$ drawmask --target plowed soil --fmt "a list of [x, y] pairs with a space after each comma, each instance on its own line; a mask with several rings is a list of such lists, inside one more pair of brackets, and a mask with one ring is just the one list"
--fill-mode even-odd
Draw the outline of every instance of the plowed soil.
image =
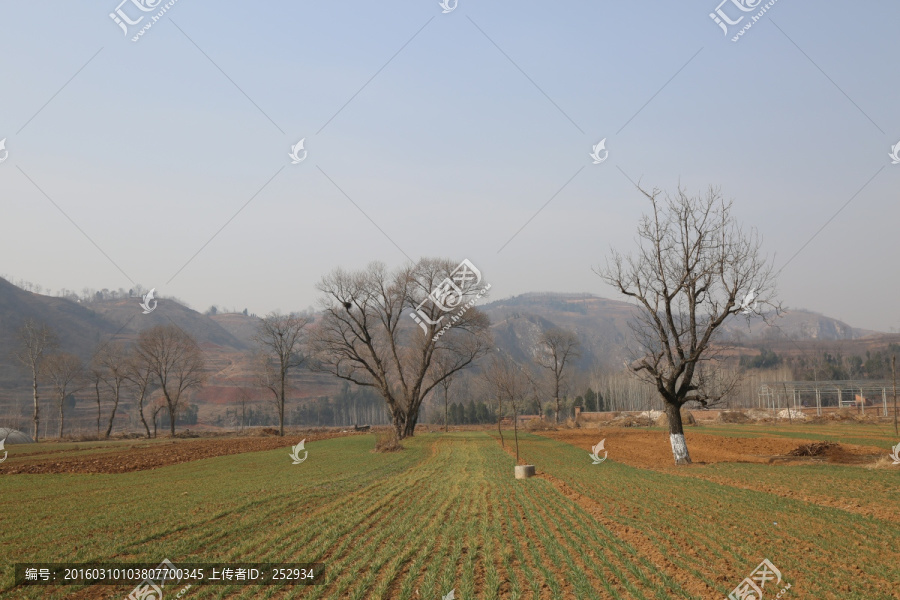
[[[724, 462], [739, 462], [793, 464], [810, 464], [824, 460], [841, 464], [863, 464], [883, 455], [884, 451], [876, 447], [841, 444], [831, 448], [822, 456], [790, 456], [791, 452], [804, 445], [813, 444], [813, 440], [774, 438], [737, 438], [686, 431], [686, 438], [690, 455], [694, 464], [708, 464]], [[656, 431], [639, 431], [616, 428], [574, 429], [540, 432], [541, 435], [572, 444], [590, 451], [591, 447], [601, 439], [606, 439], [605, 445], [611, 459], [637, 467], [659, 469], [671, 464], [675, 469], [668, 434]]]
[[208, 458], [250, 452], [266, 451], [295, 445], [304, 439], [309, 442], [357, 434], [336, 432], [332, 433], [313, 433], [281, 437], [255, 437], [220, 439], [175, 440], [125, 448], [120, 446], [107, 452], [81, 456], [66, 457], [67, 451], [55, 451], [32, 461], [30, 455], [23, 455], [21, 460], [28, 460], [24, 464], [10, 461], [0, 465], [0, 474], [110, 473], [121, 473], [146, 470]]
[[873, 463], [876, 459], [885, 455], [884, 450], [871, 446], [815, 442], [809, 440], [776, 438], [734, 438], [687, 431], [686, 436], [688, 448], [693, 464], [687, 467], [674, 465], [668, 434], [662, 432], [626, 430], [615, 428], [546, 431], [540, 434], [588, 450], [601, 439], [606, 438], [605, 446], [610, 459], [633, 466], [698, 478], [725, 485], [764, 492], [894, 522], [900, 522], [900, 516], [893, 507], [853, 502], [772, 484], [763, 481], [747, 482], [707, 472], [701, 468], [691, 468], [699, 465], [729, 462], [757, 463], [789, 466], [824, 463], [861, 466]]

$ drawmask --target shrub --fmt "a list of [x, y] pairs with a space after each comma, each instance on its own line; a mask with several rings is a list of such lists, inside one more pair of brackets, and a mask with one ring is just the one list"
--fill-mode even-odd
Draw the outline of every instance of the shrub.
[[389, 428], [387, 431], [376, 431], [376, 441], [374, 451], [381, 453], [398, 451], [403, 449], [402, 445], [399, 442], [395, 428]]
[[[686, 410], [681, 409], [682, 425], [696, 426], [697, 422], [692, 413]], [[656, 418], [655, 424], [658, 426], [662, 426], [667, 427], [669, 424], [668, 416], [664, 413]]]
[[717, 419], [717, 421], [724, 423], [746, 423], [750, 421], [750, 417], [743, 410], [725, 410], [720, 413]]
[[553, 431], [557, 429], [549, 422], [545, 420], [537, 419], [532, 419], [525, 422], [524, 427], [527, 431]]

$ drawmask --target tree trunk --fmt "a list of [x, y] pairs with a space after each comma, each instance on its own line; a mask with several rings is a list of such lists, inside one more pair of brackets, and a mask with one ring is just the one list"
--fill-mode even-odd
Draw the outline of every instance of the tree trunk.
[[[417, 423], [418, 415], [414, 414], [415, 415], [404, 415], [403, 418], [402, 429], [398, 428], [398, 439], [402, 439], [414, 436], [414, 431]], [[402, 430], [402, 436], [400, 434]]]
[[170, 418], [170, 432], [172, 437], [176, 436], [175, 435], [175, 420], [176, 418], [175, 411], [173, 410], [171, 402], [168, 402], [168, 410]]
[[501, 427], [502, 417], [502, 398], [498, 398], [498, 432], [501, 440], [501, 444], [504, 449], [505, 447], [505, 442], [503, 436]]
[[681, 414], [681, 406], [666, 401], [665, 410], [668, 419], [670, 432], [670, 441], [676, 465], [682, 465], [691, 464], [691, 461], [685, 440]]
[[33, 419], [34, 431], [33, 437], [36, 443], [38, 441], [39, 427], [39, 401], [38, 390], [37, 369], [35, 365], [33, 368], [33, 389], [34, 411]]
[[65, 402], [64, 397], [60, 400], [59, 409], [59, 417], [60, 421], [59, 430], [59, 437], [61, 440], [63, 436], [64, 426], [64, 404]]
[[101, 397], [99, 387], [99, 379], [95, 379], [95, 392], [97, 405], [98, 409], [97, 424], [97, 435], [99, 439], [100, 433], [101, 409]]
[[555, 392], [556, 400], [556, 423], [559, 424], [559, 375], [556, 375], [555, 384], [553, 390]]
[[517, 412], [515, 409], [515, 403], [514, 406], [514, 433], [515, 437], [516, 457], [516, 465], [520, 465], [519, 456], [518, 433], [517, 427], [518, 417]]
[[107, 429], [105, 433], [105, 437], [107, 440], [110, 436], [113, 425], [113, 423], [119, 401], [120, 393], [119, 389], [117, 384], [115, 391], [114, 400], [114, 405], [112, 409]]
[[142, 392], [139, 401], [139, 414], [141, 421], [145, 428], [147, 437], [149, 440], [151, 436], [148, 424], [147, 424], [144, 416], [143, 409], [144, 394]]
[[286, 374], [283, 368], [282, 370], [281, 377], [281, 392], [279, 404], [279, 434], [282, 438], [284, 435], [284, 420], [285, 398], [285, 382]]

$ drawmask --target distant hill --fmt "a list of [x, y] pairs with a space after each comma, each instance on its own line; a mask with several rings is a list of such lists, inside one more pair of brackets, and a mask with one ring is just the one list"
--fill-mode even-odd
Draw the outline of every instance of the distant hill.
[[86, 357], [99, 340], [115, 333], [117, 326], [92, 309], [65, 299], [41, 295], [23, 290], [0, 278], [0, 388], [8, 387], [13, 382], [22, 377], [22, 373], [13, 362], [10, 353], [16, 349], [18, 342], [17, 333], [27, 319], [48, 324], [58, 335], [61, 347]]
[[219, 346], [236, 350], [247, 350], [248, 344], [231, 333], [217, 321], [205, 315], [184, 306], [175, 301], [163, 297], [158, 299], [157, 309], [145, 315], [140, 307], [141, 298], [127, 298], [94, 302], [89, 305], [96, 313], [115, 325], [120, 337], [135, 338], [141, 331], [159, 325], [174, 324], [197, 339], [202, 344]]
[[[0, 403], [8, 401], [14, 393], [19, 400], [27, 396], [27, 376], [9, 357], [16, 344], [16, 333], [27, 317], [48, 324], [60, 337], [61, 349], [78, 354], [86, 361], [90, 359], [101, 340], [133, 341], [142, 330], [160, 324], [174, 323], [195, 337], [205, 352], [209, 374], [207, 386], [194, 397], [198, 403], [213, 405], [233, 404], [239, 394], [245, 392], [256, 398], [266, 397], [266, 393], [256, 385], [253, 362], [254, 337], [259, 323], [259, 317], [233, 313], [206, 315], [193, 310], [172, 299], [159, 298], [156, 310], [146, 316], [142, 311], [139, 297], [100, 300], [85, 304], [25, 291], [0, 278]], [[626, 341], [632, 336], [628, 324], [636, 309], [632, 304], [586, 294], [529, 293], [480, 305], [491, 320], [496, 344], [521, 361], [530, 358], [541, 331], [549, 327], [563, 327], [575, 331], [583, 343], [582, 357], [574, 364], [580, 370], [597, 366], [618, 369], [626, 357]], [[788, 353], [830, 342], [864, 355], [867, 348], [886, 343], [887, 335], [854, 328], [840, 321], [807, 310], [791, 310], [773, 327], [739, 317], [732, 318], [723, 332], [732, 342], [753, 354], [761, 344]], [[341, 383], [328, 375], [303, 373], [298, 391], [301, 397], [321, 396], [336, 392]]]
[[242, 344], [246, 347], [250, 347], [254, 345], [253, 338], [256, 334], [261, 318], [254, 316], [247, 316], [240, 313], [222, 313], [210, 316], [210, 318]]
[[[488, 303], [480, 307], [491, 319], [497, 344], [519, 359], [524, 359], [535, 345], [542, 330], [550, 325], [574, 330], [583, 342], [583, 353], [576, 367], [588, 368], [592, 365], [618, 368], [626, 358], [626, 342], [632, 335], [628, 324], [635, 314], [636, 307], [626, 302], [608, 299], [588, 294], [529, 293]], [[854, 328], [842, 322], [810, 311], [792, 310], [776, 321], [775, 327], [767, 325], [757, 318], [751, 320], [749, 326], [746, 318], [738, 316], [730, 318], [723, 326], [722, 337], [736, 345], [756, 346], [762, 342], [784, 340], [808, 340], [827, 341], [854, 340], [881, 335], [876, 332]]]
[[140, 307], [141, 299], [137, 297], [100, 301], [82, 304], [65, 299], [25, 291], [0, 278], [0, 394], [6, 395], [14, 388], [27, 384], [27, 376], [9, 356], [18, 344], [17, 332], [28, 318], [49, 326], [58, 335], [60, 350], [77, 354], [85, 361], [89, 361], [101, 343], [112, 339], [127, 342], [133, 341], [142, 330], [161, 324], [173, 323], [196, 338], [204, 349], [216, 358], [215, 363], [230, 362], [229, 357], [242, 359], [248, 347], [246, 340], [235, 336], [216, 321], [174, 301], [163, 298], [158, 300], [157, 310], [145, 315]]
[[[208, 382], [195, 398], [199, 403], [218, 404], [234, 403], [242, 390], [257, 399], [269, 396], [256, 385], [253, 361], [255, 346], [253, 339], [260, 321], [258, 317], [234, 313], [226, 313], [209, 316], [193, 310], [172, 299], [158, 297], [156, 310], [148, 314], [143, 314], [140, 297], [132, 297], [93, 301], [84, 305], [68, 299], [41, 295], [23, 290], [0, 278], [0, 405], [16, 395], [20, 400], [27, 397], [28, 376], [9, 356], [18, 344], [17, 333], [27, 318], [46, 324], [59, 336], [60, 350], [77, 354], [86, 362], [90, 360], [101, 342], [115, 340], [127, 343], [135, 341], [141, 331], [158, 325], [175, 324], [196, 339], [204, 352], [208, 373]], [[327, 375], [304, 373], [300, 379], [299, 394], [304, 397], [326, 395], [339, 389], [340, 383]]]

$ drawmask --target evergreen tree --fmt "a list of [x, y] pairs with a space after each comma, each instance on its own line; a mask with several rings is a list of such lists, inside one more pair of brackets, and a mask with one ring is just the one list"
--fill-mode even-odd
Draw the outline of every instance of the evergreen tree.
[[492, 421], [491, 415], [489, 410], [486, 404], [481, 400], [476, 407], [476, 423], [487, 423]]
[[470, 399], [467, 406], [466, 405], [465, 422], [468, 424], [474, 424], [477, 422], [476, 417], [476, 409], [474, 401]]
[[461, 419], [460, 416], [460, 406], [457, 402], [450, 403], [449, 412], [449, 417], [450, 423], [456, 425], [460, 424]]
[[596, 393], [589, 387], [586, 391], [584, 395], [584, 401], [585, 411], [590, 412], [594, 412], [598, 410], [598, 405], [597, 401], [598, 397]]

